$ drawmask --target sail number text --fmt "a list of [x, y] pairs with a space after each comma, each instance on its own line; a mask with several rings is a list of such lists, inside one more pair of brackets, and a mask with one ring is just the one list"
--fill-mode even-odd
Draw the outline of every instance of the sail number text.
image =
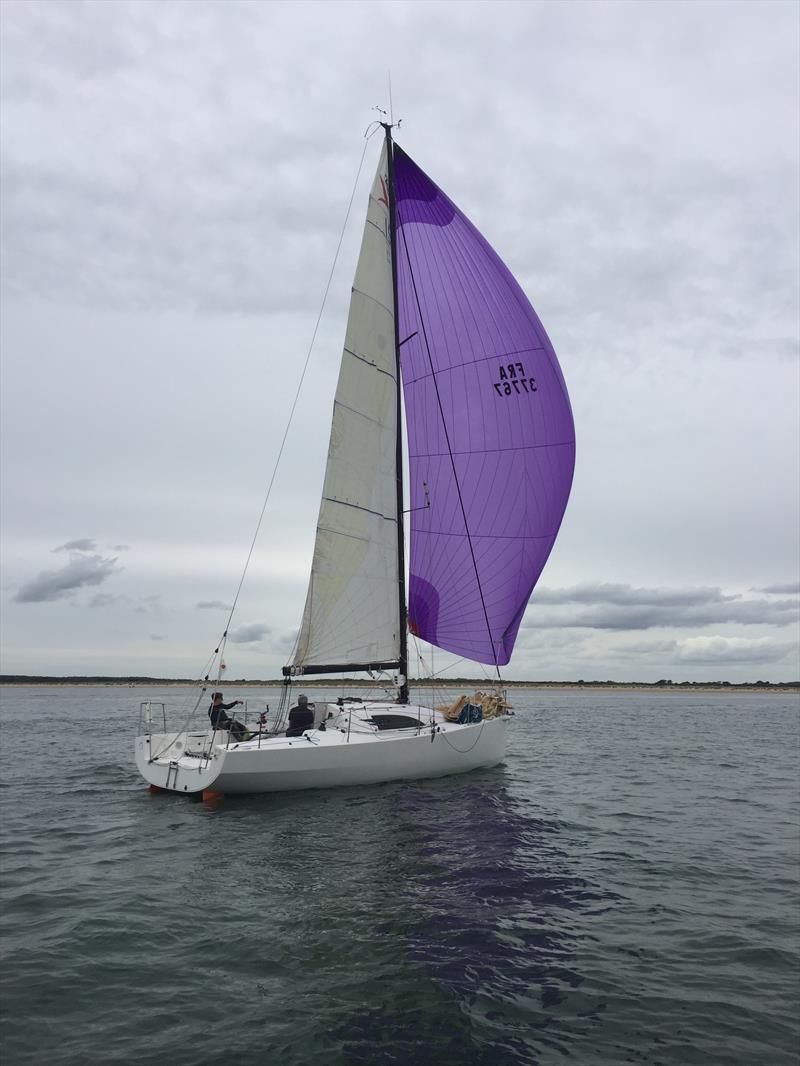
[[499, 380], [492, 385], [499, 396], [508, 396], [513, 394], [530, 393], [538, 391], [538, 386], [535, 378], [526, 376], [523, 364], [519, 362], [509, 364], [501, 364], [499, 368]]

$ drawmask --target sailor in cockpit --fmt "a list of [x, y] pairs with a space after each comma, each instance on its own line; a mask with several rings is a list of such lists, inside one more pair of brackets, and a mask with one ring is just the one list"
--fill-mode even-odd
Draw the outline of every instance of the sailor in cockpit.
[[313, 728], [314, 724], [314, 704], [309, 704], [307, 696], [301, 694], [298, 697], [298, 704], [290, 709], [288, 717], [288, 725], [286, 736], [291, 737], [300, 736], [305, 730]]

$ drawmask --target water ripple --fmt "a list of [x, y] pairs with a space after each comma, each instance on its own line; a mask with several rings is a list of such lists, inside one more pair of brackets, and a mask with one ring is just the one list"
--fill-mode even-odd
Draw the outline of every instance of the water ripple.
[[137, 693], [126, 716], [117, 712], [119, 690], [16, 689], [2, 715], [53, 717], [61, 736], [55, 757], [6, 728], [2, 788], [2, 993], [4, 1066], [262, 1066], [389, 1066], [547, 1066], [565, 1059], [586, 1066], [626, 1063], [797, 1066], [798, 930], [795, 907], [798, 864], [797, 701], [774, 695], [519, 692], [506, 766], [450, 780], [268, 797], [232, 798], [214, 806], [150, 795], [131, 766]]

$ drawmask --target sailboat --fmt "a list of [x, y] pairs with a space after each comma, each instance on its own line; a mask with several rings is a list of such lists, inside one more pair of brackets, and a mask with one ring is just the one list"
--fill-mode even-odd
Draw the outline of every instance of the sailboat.
[[[323, 674], [390, 673], [396, 694], [383, 700], [341, 699], [317, 709], [315, 724], [298, 736], [285, 736], [285, 709], [273, 727], [246, 740], [210, 726], [158, 732], [148, 703], [136, 741], [137, 768], [153, 788], [182, 793], [251, 793], [364, 784], [450, 775], [498, 764], [504, 759], [509, 718], [502, 694], [464, 696], [451, 708], [430, 708], [411, 701], [408, 678], [408, 634], [445, 651], [498, 670], [509, 662], [526, 606], [555, 541], [568, 500], [574, 468], [575, 436], [569, 397], [553, 347], [535, 311], [507, 267], [465, 215], [394, 140], [392, 123], [383, 121], [383, 143], [370, 194], [347, 323], [308, 590], [293, 659], [283, 670], [287, 694], [300, 678]], [[409, 577], [406, 583], [405, 513], [410, 525]], [[408, 446], [408, 485], [404, 484], [404, 435]]]

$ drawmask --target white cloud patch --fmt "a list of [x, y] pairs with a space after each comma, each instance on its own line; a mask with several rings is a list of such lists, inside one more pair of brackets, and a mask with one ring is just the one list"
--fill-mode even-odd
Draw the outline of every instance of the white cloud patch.
[[676, 662], [682, 663], [777, 663], [788, 659], [793, 655], [797, 658], [797, 645], [789, 642], [777, 643], [767, 638], [758, 638], [750, 639], [715, 635], [692, 637], [676, 642]]
[[121, 610], [125, 609], [140, 614], [160, 614], [162, 610], [161, 596], [156, 594], [142, 597], [133, 597], [129, 595], [102, 592], [94, 595], [88, 602], [89, 607], [95, 609], [116, 609]]
[[538, 588], [535, 593], [535, 603], [558, 604], [570, 603], [589, 604], [603, 603], [624, 606], [648, 606], [656, 604], [660, 606], [692, 606], [698, 603], [725, 602], [735, 599], [736, 595], [725, 595], [718, 587], [705, 587], [678, 589], [634, 587], [628, 584], [612, 583], [590, 583], [586, 582], [567, 588]]
[[[584, 628], [604, 630], [643, 630], [662, 627], [691, 627], [728, 624], [783, 626], [798, 621], [800, 609], [796, 600], [746, 599], [738, 594], [725, 594], [717, 586], [680, 589], [644, 588], [621, 584], [587, 583], [568, 588], [554, 589], [538, 588], [531, 599], [533, 608], [523, 621], [523, 628]], [[541, 610], [542, 605], [553, 606], [555, 610]]]
[[80, 538], [68, 542], [53, 549], [52, 552], [56, 553], [64, 551], [94, 552], [96, 548], [96, 540], [89, 538]]
[[258, 622], [250, 622], [248, 623], [243, 623], [234, 630], [228, 634], [228, 640], [233, 643], [240, 644], [257, 643], [263, 639], [271, 633], [271, 627], [264, 623]]
[[144, 614], [149, 613], [157, 614], [161, 612], [162, 608], [161, 601], [161, 596], [157, 594], [142, 597], [138, 602], [138, 605], [134, 608], [135, 612]]
[[656, 656], [666, 656], [674, 654], [677, 644], [676, 640], [642, 640], [638, 641], [624, 641], [616, 644], [616, 651], [625, 656], [642, 656], [648, 658]]
[[206, 601], [201, 601], [195, 604], [196, 609], [230, 611], [231, 607], [227, 604], [220, 600], [210, 600]]
[[299, 627], [294, 627], [274, 636], [271, 642], [271, 647], [273, 651], [286, 655], [291, 654], [295, 647], [299, 632]]
[[94, 608], [106, 608], [130, 605], [134, 602], [130, 597], [122, 594], [104, 593], [96, 593], [89, 602], [89, 607]]
[[150, 640], [156, 642], [160, 642], [165, 640], [168, 638], [164, 635], [160, 634], [150, 634], [149, 636]]

